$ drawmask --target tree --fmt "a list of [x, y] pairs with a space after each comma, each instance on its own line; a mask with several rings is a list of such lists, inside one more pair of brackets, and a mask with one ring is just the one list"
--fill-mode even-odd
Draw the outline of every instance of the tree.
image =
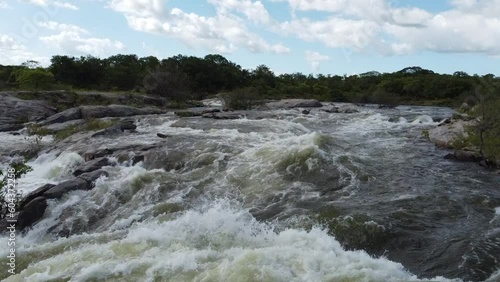
[[38, 68], [34, 69], [25, 68], [17, 71], [16, 77], [20, 88], [24, 89], [33, 90], [47, 90], [51, 89], [54, 85], [55, 80], [53, 74], [49, 71], [42, 68]]

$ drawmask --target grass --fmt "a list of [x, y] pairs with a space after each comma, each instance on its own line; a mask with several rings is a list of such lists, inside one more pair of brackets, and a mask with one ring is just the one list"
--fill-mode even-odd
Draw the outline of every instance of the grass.
[[[93, 118], [87, 120], [84, 124], [78, 125], [73, 125], [69, 126], [63, 130], [57, 132], [53, 135], [55, 140], [63, 140], [76, 133], [86, 131], [97, 131], [108, 128], [112, 126], [118, 122], [118, 119], [108, 120], [102, 120]], [[32, 124], [28, 126], [28, 135], [41, 136], [51, 135], [52, 133], [46, 128], [37, 124]]]

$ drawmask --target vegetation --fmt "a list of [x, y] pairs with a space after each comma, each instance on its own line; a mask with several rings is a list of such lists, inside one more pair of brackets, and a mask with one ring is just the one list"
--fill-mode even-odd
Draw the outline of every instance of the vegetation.
[[12, 182], [9, 182], [9, 179], [13, 179], [17, 180], [27, 173], [33, 170], [31, 167], [22, 162], [15, 162], [10, 164], [9, 168], [7, 169], [5, 173], [1, 170], [0, 171], [0, 218], [4, 219], [9, 212], [9, 203], [11, 208], [13, 204], [16, 210], [18, 209], [22, 194], [18, 193], [14, 194], [9, 193], [8, 189]]
[[297, 73], [277, 75], [265, 65], [261, 65], [252, 70], [247, 70], [221, 56], [212, 54], [202, 58], [179, 55], [161, 60], [152, 56], [140, 58], [135, 55], [117, 55], [103, 59], [90, 56], [81, 57], [57, 56], [52, 57], [50, 66], [46, 69], [41, 68], [36, 62], [31, 61], [19, 66], [0, 66], [0, 89], [45, 89], [56, 88], [147, 93], [167, 98], [178, 103], [190, 99], [198, 100], [214, 96], [221, 93], [230, 93], [234, 95], [246, 95], [250, 92], [264, 99], [299, 98], [312, 98], [329, 101], [364, 103], [377, 103], [383, 106], [394, 106], [400, 103], [435, 105], [450, 105], [456, 100], [473, 94], [477, 86], [484, 81], [494, 81], [497, 85], [500, 79], [491, 74], [480, 76], [458, 71], [453, 74], [440, 74], [418, 67], [409, 67], [393, 73], [381, 73], [372, 71], [357, 75], [308, 75]]
[[249, 87], [222, 93], [218, 96], [224, 101], [225, 108], [236, 110], [246, 110], [251, 109], [258, 105], [260, 105], [262, 100], [258, 94], [258, 90], [256, 88]]

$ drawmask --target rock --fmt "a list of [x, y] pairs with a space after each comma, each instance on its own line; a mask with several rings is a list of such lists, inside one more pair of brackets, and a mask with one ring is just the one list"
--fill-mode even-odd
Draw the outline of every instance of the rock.
[[445, 155], [444, 158], [444, 159], [451, 160], [456, 160], [455, 154], [449, 153]]
[[240, 113], [234, 112], [221, 112], [219, 113], [211, 113], [203, 114], [202, 117], [204, 118], [223, 119], [240, 119], [244, 117]]
[[22, 199], [19, 205], [20, 209], [23, 209], [26, 204], [30, 202], [34, 199], [41, 196], [47, 191], [56, 185], [52, 184], [46, 184], [29, 193]]
[[92, 118], [115, 117], [123, 117], [139, 115], [160, 114], [165, 113], [165, 111], [157, 109], [151, 108], [137, 108], [129, 106], [119, 105], [111, 105], [107, 106], [80, 106], [82, 113], [82, 118], [87, 119]]
[[329, 108], [331, 109], [325, 109], [322, 111], [329, 113], [339, 113], [339, 108], [334, 106], [334, 107]]
[[451, 123], [451, 119], [449, 118], [444, 118], [446, 119], [442, 119], [439, 123], [438, 126], [441, 126], [445, 124], [449, 124]]
[[71, 108], [51, 116], [45, 120], [42, 124], [43, 125], [47, 125], [57, 123], [64, 123], [70, 121], [82, 119], [82, 112], [81, 108], [77, 107], [78, 108]]
[[20, 136], [21, 134], [18, 132], [9, 132], [10, 135], [16, 136]]
[[144, 162], [145, 158], [145, 156], [143, 155], [135, 155], [131, 158], [132, 166], [133, 166], [138, 163], [140, 162]]
[[16, 229], [20, 230], [24, 230], [25, 228], [30, 227], [35, 223], [40, 220], [43, 216], [47, 207], [47, 199], [43, 197], [36, 197], [24, 206], [24, 207], [18, 216], [16, 225]]
[[78, 126], [84, 124], [85, 124], [85, 120], [81, 119], [77, 119], [75, 120], [71, 120], [66, 122], [60, 123], [51, 124], [43, 127], [45, 129], [51, 134], [53, 134], [67, 129], [74, 126]]
[[456, 150], [454, 154], [456, 160], [464, 162], [479, 162], [484, 159], [480, 156], [479, 152], [471, 151], [460, 150]]
[[284, 99], [284, 100], [273, 102], [266, 103], [267, 107], [274, 109], [280, 109], [299, 108], [317, 107], [321, 107], [323, 106], [319, 101], [311, 99]]
[[187, 111], [177, 111], [173, 113], [180, 117], [191, 117], [202, 116], [202, 114], [201, 112]]
[[123, 132], [126, 130], [133, 132], [134, 132], [137, 126], [135, 125], [133, 121], [127, 120], [129, 121], [122, 121], [108, 128], [101, 130], [98, 131], [91, 135], [91, 137], [97, 137], [101, 136], [110, 135]]
[[108, 177], [109, 175], [110, 174], [103, 170], [98, 170], [94, 171], [82, 174], [77, 177], [77, 178], [82, 179], [88, 182], [89, 184], [89, 189], [86, 190], [88, 190], [94, 187], [94, 181], [101, 177], [101, 176], [105, 176]]
[[345, 105], [341, 107], [340, 107], [338, 112], [341, 113], [345, 113], [349, 114], [352, 113], [358, 113], [359, 111], [355, 106], [351, 105]]
[[104, 157], [105, 156], [110, 155], [114, 152], [113, 151], [107, 148], [99, 150], [98, 150], [94, 152], [87, 152], [83, 154], [83, 159], [84, 157], [85, 162], [87, 162], [96, 158]]
[[460, 121], [456, 121], [449, 124], [444, 124], [441, 126], [436, 127], [429, 130], [429, 140], [439, 147], [446, 148], [452, 148], [453, 141], [457, 138], [460, 138], [468, 136], [465, 130], [466, 126], [470, 125], [470, 122]]
[[203, 114], [212, 113], [217, 113], [222, 111], [219, 109], [207, 109], [202, 111], [202, 116]]
[[73, 173], [74, 176], [78, 176], [84, 173], [91, 172], [100, 169], [104, 166], [112, 165], [108, 158], [104, 157], [102, 158], [94, 159], [82, 165], [78, 166], [74, 172]]
[[15, 131], [22, 129], [25, 127], [24, 124], [20, 123], [22, 124], [0, 124], [0, 132]]
[[43, 194], [43, 196], [49, 199], [59, 199], [65, 194], [71, 191], [80, 190], [90, 190], [91, 188], [91, 184], [87, 181], [81, 178], [76, 178], [71, 180], [65, 181], [51, 188]]
[[302, 114], [307, 115], [311, 112], [308, 110], [302, 110]]
[[0, 131], [9, 131], [18, 130], [24, 127], [23, 124], [27, 122], [34, 121], [41, 118], [46, 118], [53, 115], [57, 112], [55, 108], [51, 107], [46, 101], [32, 100], [23, 100], [4, 93], [0, 93]]
[[157, 133], [157, 136], [161, 138], [166, 138], [169, 136], [164, 134], [158, 133]]
[[144, 156], [144, 166], [147, 170], [156, 169], [164, 169], [167, 171], [180, 169], [184, 167], [186, 159], [186, 155], [187, 153], [179, 151], [170, 151], [163, 149], [156, 149], [147, 152]]

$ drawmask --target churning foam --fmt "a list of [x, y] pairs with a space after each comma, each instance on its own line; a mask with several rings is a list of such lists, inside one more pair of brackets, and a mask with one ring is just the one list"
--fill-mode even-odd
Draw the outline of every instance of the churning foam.
[[[37, 253], [38, 260], [31, 261], [28, 267], [19, 274], [8, 278], [4, 281], [45, 281], [55, 279], [72, 279], [69, 281], [103, 280], [126, 281], [411, 281], [418, 281], [417, 277], [406, 271], [402, 265], [383, 258], [373, 258], [363, 251], [344, 251], [341, 245], [322, 228], [313, 228], [309, 231], [297, 229], [287, 229], [276, 233], [272, 225], [258, 222], [246, 211], [221, 200], [201, 209], [187, 211], [171, 221], [162, 221], [155, 218], [133, 225], [126, 233], [122, 232], [82, 235], [47, 243], [42, 243], [31, 249], [19, 250], [18, 255], [29, 259], [34, 253], [46, 250], [49, 254]], [[443, 277], [438, 277], [439, 281], [447, 281]]]

